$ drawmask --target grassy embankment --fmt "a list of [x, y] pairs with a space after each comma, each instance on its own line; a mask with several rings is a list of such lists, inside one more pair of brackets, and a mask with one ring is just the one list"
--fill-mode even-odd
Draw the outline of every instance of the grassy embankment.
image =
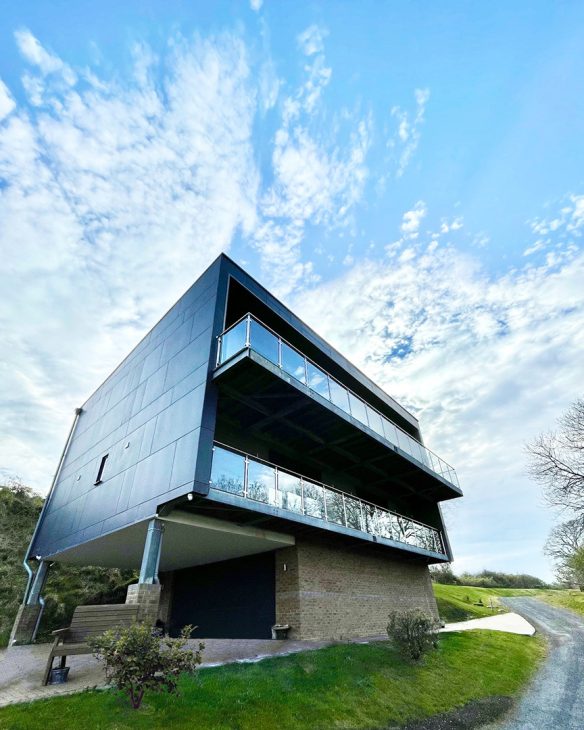
[[[0, 647], [6, 646], [14, 619], [25, 589], [27, 577], [22, 564], [44, 500], [23, 485], [8, 487], [0, 486]], [[44, 593], [47, 602], [40, 628], [40, 640], [50, 640], [50, 631], [68, 625], [75, 606], [82, 604], [124, 602], [128, 583], [135, 581], [134, 572], [107, 568], [71, 566], [57, 563], [50, 570]]]
[[500, 602], [500, 597], [511, 596], [538, 596], [543, 592], [537, 589], [484, 588], [467, 586], [438, 584], [434, 582], [433, 586], [440, 616], [445, 622], [452, 622], [461, 621], [493, 615], [508, 610]]
[[435, 584], [433, 586], [441, 618], [447, 622], [462, 621], [491, 615], [509, 610], [500, 603], [500, 597], [511, 596], [527, 596], [536, 597], [552, 605], [568, 609], [584, 615], [584, 592], [570, 590], [491, 588], [480, 588], [468, 586]]
[[364, 645], [338, 645], [315, 651], [265, 660], [257, 664], [233, 665], [200, 670], [197, 677], [183, 677], [180, 696], [148, 695], [140, 711], [129, 709], [127, 700], [114, 691], [93, 691], [0, 709], [0, 728], [27, 730], [74, 727], [78, 730], [98, 730], [130, 728], [237, 728], [241, 730], [298, 730], [318, 728], [379, 728], [402, 724], [460, 707], [474, 700], [494, 696], [514, 696], [526, 682], [546, 649], [541, 639], [494, 632], [479, 631], [442, 635], [438, 649], [417, 666], [402, 660], [387, 641]]

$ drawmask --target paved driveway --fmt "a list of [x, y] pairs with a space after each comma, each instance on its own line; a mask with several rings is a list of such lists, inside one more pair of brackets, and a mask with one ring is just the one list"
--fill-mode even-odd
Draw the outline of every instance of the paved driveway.
[[515, 710], [499, 727], [503, 730], [584, 730], [584, 618], [566, 610], [554, 607], [532, 598], [515, 597], [502, 600], [506, 605], [535, 625], [537, 629], [546, 634], [549, 640], [549, 655]]

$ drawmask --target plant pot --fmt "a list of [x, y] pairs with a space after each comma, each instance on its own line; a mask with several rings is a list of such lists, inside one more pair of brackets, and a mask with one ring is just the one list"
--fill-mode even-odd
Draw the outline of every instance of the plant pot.
[[283, 640], [287, 639], [288, 632], [291, 626], [287, 625], [274, 625], [271, 630], [272, 632], [272, 639], [277, 640]]
[[48, 682], [49, 685], [62, 684], [67, 682], [70, 667], [56, 668], [52, 668], [50, 674]]

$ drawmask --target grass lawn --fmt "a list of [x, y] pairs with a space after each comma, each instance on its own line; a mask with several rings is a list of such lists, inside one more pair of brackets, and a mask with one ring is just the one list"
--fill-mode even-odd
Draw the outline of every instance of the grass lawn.
[[478, 588], [469, 586], [447, 585], [434, 583], [433, 586], [440, 616], [445, 622], [453, 622], [488, 616], [507, 610], [499, 601], [499, 597], [508, 596], [538, 596], [545, 592], [535, 589]]
[[114, 691], [94, 691], [0, 709], [0, 728], [14, 730], [44, 730], [67, 728], [86, 730], [138, 728], [174, 728], [265, 730], [348, 728], [380, 728], [415, 720], [462, 706], [472, 700], [492, 696], [511, 696], [520, 690], [546, 651], [542, 639], [494, 632], [478, 631], [442, 636], [438, 649], [417, 666], [402, 660], [388, 642], [338, 645], [319, 650], [265, 660], [256, 664], [233, 665], [201, 670], [196, 677], [182, 678], [180, 697], [148, 694], [140, 711], [129, 709], [127, 700]]
[[572, 610], [584, 616], [584, 592], [572, 590], [547, 590], [538, 593], [538, 597], [542, 600], [552, 605]]

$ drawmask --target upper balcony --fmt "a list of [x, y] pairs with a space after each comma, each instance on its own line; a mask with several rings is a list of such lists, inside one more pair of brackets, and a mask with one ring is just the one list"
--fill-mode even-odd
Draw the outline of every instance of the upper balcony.
[[[214, 377], [218, 380], [224, 377], [228, 371], [246, 360], [263, 367], [313, 400], [325, 405], [358, 429], [371, 437], [393, 454], [401, 457], [403, 469], [388, 469], [388, 475], [396, 474], [403, 481], [403, 474], [412, 475], [412, 466], [417, 467], [414, 471], [418, 477], [425, 475], [433, 477], [434, 487], [420, 483], [421, 491], [433, 491], [436, 498], [445, 499], [460, 496], [461, 492], [455, 470], [447, 463], [383, 414], [352, 391], [255, 317], [248, 313], [218, 337], [217, 366]], [[357, 452], [356, 463], [383, 459], [382, 455], [372, 454], [363, 460]], [[287, 419], [293, 406], [279, 411]], [[301, 425], [295, 427], [309, 430], [306, 417]], [[270, 421], [270, 412], [266, 407], [264, 421]], [[266, 402], [275, 395], [259, 395]], [[272, 425], [278, 416], [275, 412], [271, 419]], [[318, 436], [318, 430], [313, 427], [312, 432]], [[382, 464], [377, 464], [378, 475]], [[407, 466], [402, 462], [407, 459]]]

